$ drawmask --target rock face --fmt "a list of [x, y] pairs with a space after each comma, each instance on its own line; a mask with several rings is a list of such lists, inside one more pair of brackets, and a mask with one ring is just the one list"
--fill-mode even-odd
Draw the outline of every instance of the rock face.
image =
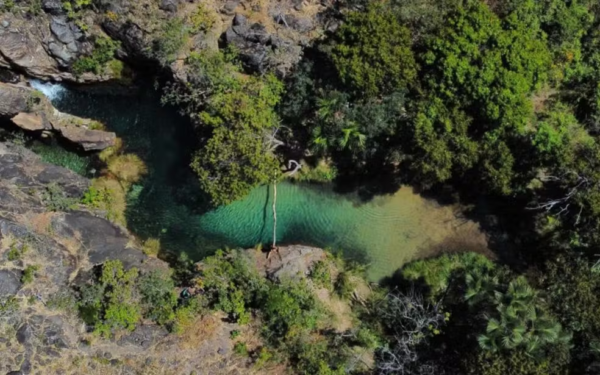
[[20, 85], [0, 83], [0, 117], [9, 118], [17, 126], [26, 131], [38, 131], [49, 130], [69, 141], [80, 146], [84, 151], [99, 151], [114, 145], [116, 138], [115, 133], [89, 129], [95, 123], [91, 120], [62, 113], [55, 109], [47, 98], [29, 87]]
[[255, 262], [260, 273], [264, 276], [274, 281], [279, 281], [286, 278], [302, 278], [308, 276], [314, 264], [319, 261], [325, 259], [326, 255], [322, 249], [318, 248], [300, 245], [292, 245], [288, 246], [282, 246], [268, 256], [264, 253], [251, 249], [245, 251]]
[[[208, 373], [215, 374], [238, 374], [249, 373], [241, 360], [233, 355], [230, 331], [240, 329], [236, 324], [223, 322], [224, 315], [206, 316], [213, 330], [206, 336], [202, 322], [198, 323], [199, 333], [190, 332], [195, 341], [168, 334], [164, 328], [153, 324], [141, 324], [132, 332], [124, 332], [113, 340], [94, 339], [92, 344], [86, 344], [84, 339], [91, 337], [82, 321], [71, 313], [50, 308], [50, 301], [66, 292], [76, 283], [86, 282], [94, 266], [110, 259], [119, 259], [128, 267], [137, 267], [142, 272], [167, 268], [163, 261], [145, 256], [134, 244], [130, 235], [122, 228], [79, 208], [65, 212], [48, 210], [51, 198], [47, 196], [48, 186], [53, 185], [62, 191], [65, 199], [78, 199], [87, 189], [90, 181], [66, 169], [43, 163], [38, 156], [24, 148], [0, 142], [0, 303], [4, 304], [12, 295], [18, 302], [17, 310], [0, 310], [0, 374], [49, 374], [57, 373], [75, 375], [85, 373], [122, 374], [140, 374], [155, 373], [158, 368], [169, 368], [168, 374]], [[26, 285], [21, 282], [22, 270], [29, 265], [39, 266], [34, 281]], [[20, 253], [17, 258], [7, 255], [11, 250]]]

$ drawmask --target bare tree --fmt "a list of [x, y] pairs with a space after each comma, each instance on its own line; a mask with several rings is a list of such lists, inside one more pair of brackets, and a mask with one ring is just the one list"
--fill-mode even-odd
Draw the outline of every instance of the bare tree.
[[417, 346], [426, 340], [431, 331], [438, 329], [444, 322], [445, 315], [440, 311], [438, 304], [434, 305], [425, 302], [422, 295], [411, 288], [407, 294], [393, 293], [388, 294], [383, 305], [379, 309], [379, 317], [391, 334], [392, 338], [390, 345], [380, 349], [377, 364], [378, 373], [382, 374], [417, 375], [439, 375], [444, 372], [434, 364], [421, 361], [418, 354]]

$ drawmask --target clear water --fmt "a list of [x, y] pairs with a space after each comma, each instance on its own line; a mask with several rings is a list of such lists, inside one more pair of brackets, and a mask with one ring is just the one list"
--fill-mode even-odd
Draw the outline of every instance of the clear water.
[[[64, 88], [37, 83], [38, 89], [47, 94], [59, 110], [81, 116], [93, 118], [103, 122], [123, 139], [129, 152], [137, 153], [148, 165], [150, 174], [135, 187], [130, 195], [127, 217], [129, 228], [141, 238], [156, 237], [161, 238], [162, 250], [177, 254], [183, 251], [196, 260], [222, 247], [251, 247], [261, 243], [269, 244], [272, 240], [273, 221], [272, 212], [273, 187], [269, 186], [258, 187], [247, 197], [230, 205], [211, 210], [189, 167], [189, 155], [196, 146], [193, 132], [189, 124], [171, 109], [162, 107], [159, 102], [157, 93], [148, 88], [136, 95], [126, 97], [93, 95]], [[404, 263], [460, 232], [465, 226], [455, 218], [450, 207], [443, 207], [414, 193], [407, 186], [391, 196], [378, 197], [366, 203], [359, 200], [357, 196], [335, 194], [330, 187], [282, 182], [277, 187], [278, 244], [299, 243], [325, 247], [343, 252], [345, 256], [369, 264], [368, 274], [374, 281], [392, 273]]]

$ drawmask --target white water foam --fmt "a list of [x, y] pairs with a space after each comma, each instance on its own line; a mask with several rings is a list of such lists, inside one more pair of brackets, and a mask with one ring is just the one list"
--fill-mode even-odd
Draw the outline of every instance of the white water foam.
[[62, 85], [58, 83], [45, 82], [37, 80], [30, 80], [30, 83], [33, 88], [41, 92], [51, 101], [56, 99], [60, 99], [67, 89]]

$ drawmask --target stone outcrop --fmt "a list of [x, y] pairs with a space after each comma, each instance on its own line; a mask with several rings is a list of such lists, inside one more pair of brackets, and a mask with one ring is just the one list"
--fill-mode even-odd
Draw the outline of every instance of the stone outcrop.
[[[248, 373], [243, 360], [233, 355], [233, 344], [229, 337], [231, 331], [241, 329], [237, 324], [223, 322], [224, 316], [217, 313], [199, 318], [198, 331], [179, 336], [171, 335], [162, 327], [149, 323], [141, 324], [132, 332], [123, 332], [112, 340], [106, 340], [90, 335], [84, 323], [71, 312], [51, 307], [53, 299], [62, 295], [76, 284], [87, 282], [94, 266], [112, 259], [119, 259], [128, 267], [136, 267], [142, 272], [166, 268], [165, 262], [145, 256], [125, 230], [76, 205], [66, 212], [49, 210], [51, 198], [47, 193], [50, 185], [63, 192], [63, 198], [77, 201], [90, 185], [88, 180], [66, 169], [45, 163], [35, 154], [19, 146], [0, 142], [0, 307], [0, 374], [60, 374], [78, 375], [83, 373], [128, 374], [164, 373], [158, 369], [170, 369], [165, 373], [179, 374], [199, 373], [226, 374], [239, 374]], [[21, 283], [23, 271], [29, 264], [38, 266], [33, 283]], [[16, 297], [18, 310], [3, 309], [9, 297]], [[8, 253], [15, 249], [22, 253], [17, 259], [10, 258]]]
[[62, 4], [59, 12], [57, 5], [47, 1], [44, 9], [50, 13], [36, 16], [34, 20], [29, 19], [7, 12], [0, 15], [0, 66], [17, 70], [33, 77], [58, 81], [64, 80], [86, 82], [97, 82], [110, 78], [88, 73], [75, 77], [67, 68], [83, 53], [90, 50], [92, 45], [85, 37], [82, 31], [62, 13]]
[[28, 86], [13, 84], [0, 83], [0, 118], [8, 118], [17, 126], [26, 131], [49, 131], [79, 146], [86, 151], [98, 151], [114, 145], [116, 137], [115, 133], [91, 129], [97, 122], [62, 113], [55, 109], [47, 98]]
[[280, 246], [277, 251], [272, 252], [267, 256], [265, 253], [252, 249], [245, 251], [254, 261], [260, 273], [264, 276], [274, 281], [278, 281], [288, 278], [303, 278], [308, 276], [315, 263], [326, 258], [326, 254], [322, 249], [303, 245], [291, 245], [287, 246]]

